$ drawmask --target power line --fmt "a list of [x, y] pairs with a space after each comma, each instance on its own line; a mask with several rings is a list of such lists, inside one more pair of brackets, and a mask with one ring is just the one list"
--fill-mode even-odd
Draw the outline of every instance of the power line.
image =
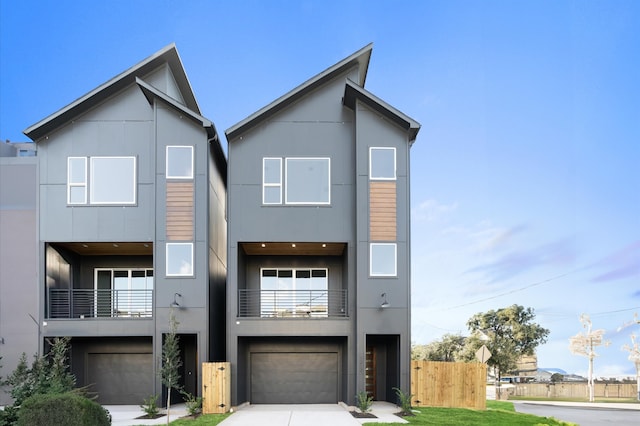
[[438, 310], [445, 310], [454, 309], [471, 305], [491, 300], [507, 295], [519, 292], [537, 286], [559, 279], [569, 275], [575, 272], [581, 268], [578, 268], [573, 270], [550, 278], [540, 281], [536, 282], [502, 293], [489, 297], [469, 302], [462, 304], [449, 307], [441, 308]]

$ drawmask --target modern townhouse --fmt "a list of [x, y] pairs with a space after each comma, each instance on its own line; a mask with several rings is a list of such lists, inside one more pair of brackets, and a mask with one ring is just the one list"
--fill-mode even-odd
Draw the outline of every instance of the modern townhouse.
[[[151, 394], [161, 394], [162, 388], [158, 373], [163, 337], [169, 330], [169, 315], [173, 311], [179, 324], [178, 329], [183, 366], [181, 372], [184, 388], [195, 395], [200, 393], [201, 362], [225, 359], [226, 203], [226, 159], [213, 123], [202, 116], [175, 45], [170, 45], [25, 130], [25, 134], [37, 144], [37, 180], [33, 199], [23, 201], [35, 227], [24, 226], [26, 240], [33, 239], [34, 252], [18, 244], [17, 250], [29, 252], [27, 257], [12, 264], [14, 234], [5, 234], [5, 217], [15, 223], [15, 215], [3, 203], [1, 308], [3, 353], [13, 353], [2, 371], [10, 371], [17, 351], [46, 350], [47, 340], [57, 336], [71, 336], [70, 364], [79, 386], [90, 385], [102, 404], [138, 404]], [[2, 193], [12, 190], [3, 175]], [[30, 330], [23, 338], [16, 335], [19, 329]], [[11, 191], [8, 203], [16, 196]], [[2, 173], [9, 170], [3, 163]]]
[[353, 404], [357, 392], [365, 391], [376, 400], [396, 401], [394, 386], [408, 392], [410, 388], [410, 235], [409, 152], [421, 125], [364, 89], [372, 48], [370, 44], [307, 81], [228, 129], [228, 212], [227, 357], [232, 367], [232, 403], [334, 403], [342, 400]]

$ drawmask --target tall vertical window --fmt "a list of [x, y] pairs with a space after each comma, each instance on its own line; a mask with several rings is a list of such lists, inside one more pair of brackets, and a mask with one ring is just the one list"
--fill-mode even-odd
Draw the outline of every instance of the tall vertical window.
[[282, 158], [263, 158], [263, 204], [282, 204]]
[[397, 276], [397, 245], [394, 243], [371, 243], [370, 248], [370, 276], [384, 276], [393, 277]]
[[166, 243], [166, 276], [193, 276], [193, 243]]
[[396, 150], [392, 147], [370, 147], [370, 180], [396, 180]]
[[193, 146], [166, 146], [166, 175], [167, 179], [193, 179]]
[[86, 204], [87, 200], [87, 157], [69, 157], [67, 170], [68, 174], [67, 201], [68, 204]]

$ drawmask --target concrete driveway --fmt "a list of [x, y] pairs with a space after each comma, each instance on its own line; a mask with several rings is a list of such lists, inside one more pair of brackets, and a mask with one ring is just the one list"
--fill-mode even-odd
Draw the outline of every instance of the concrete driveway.
[[368, 422], [391, 423], [408, 423], [404, 420], [392, 414], [399, 411], [398, 407], [393, 404], [382, 402], [375, 402], [371, 411], [378, 418], [364, 419], [356, 419], [349, 412], [346, 406], [339, 404], [272, 405], [265, 404], [255, 405], [248, 405], [238, 408], [236, 412], [219, 424], [222, 426], [254, 426], [258, 424], [265, 426], [355, 426]]

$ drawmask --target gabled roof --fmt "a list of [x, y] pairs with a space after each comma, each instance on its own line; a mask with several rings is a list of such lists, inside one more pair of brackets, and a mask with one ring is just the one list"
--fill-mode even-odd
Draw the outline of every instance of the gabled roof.
[[81, 97], [54, 113], [24, 130], [23, 133], [35, 141], [88, 110], [102, 102], [106, 99], [135, 82], [136, 78], [146, 75], [166, 63], [170, 68], [188, 109], [200, 115], [200, 110], [175, 45], [174, 42], [154, 54]]
[[385, 102], [351, 80], [347, 79], [345, 89], [343, 100], [344, 105], [355, 111], [356, 100], [360, 101], [402, 128], [408, 133], [410, 145], [414, 142], [421, 126], [418, 122]]
[[136, 77], [135, 82], [139, 86], [148, 102], [152, 105], [155, 98], [161, 101], [178, 112], [188, 117], [192, 120], [201, 125], [206, 129], [209, 139], [213, 139], [218, 140], [217, 132], [212, 122], [199, 114], [186, 107], [182, 104], [138, 77]]
[[338, 75], [355, 66], [359, 66], [359, 85], [364, 86], [370, 58], [372, 49], [371, 43], [332, 66], [308, 80], [292, 90], [225, 131], [228, 141], [231, 141], [241, 134], [282, 110], [312, 91], [329, 81]]

